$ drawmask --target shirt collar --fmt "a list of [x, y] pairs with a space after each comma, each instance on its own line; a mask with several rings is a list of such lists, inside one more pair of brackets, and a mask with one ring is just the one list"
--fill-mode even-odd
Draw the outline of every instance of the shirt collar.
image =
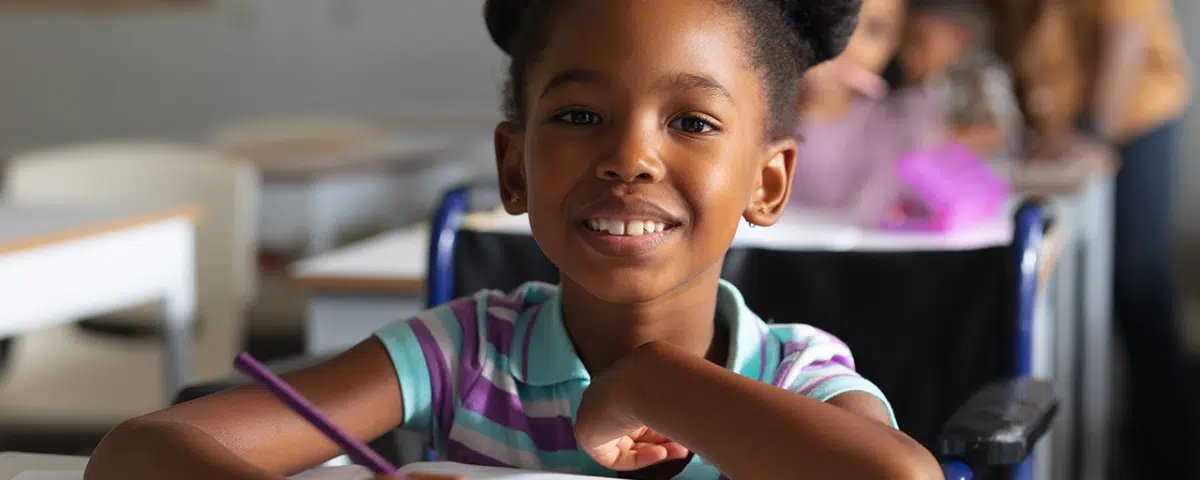
[[[590, 380], [590, 375], [576, 352], [563, 321], [561, 294], [556, 292], [543, 302], [524, 311], [519, 318], [518, 325], [510, 347], [513, 354], [509, 363], [510, 373], [518, 380], [531, 386], [546, 386], [573, 380]], [[726, 367], [742, 375], [761, 379], [770, 350], [777, 350], [778, 346], [768, 341], [767, 326], [760, 318], [746, 307], [743, 296], [732, 284], [722, 279], [718, 286], [717, 309], [716, 318], [730, 329], [730, 357]]]

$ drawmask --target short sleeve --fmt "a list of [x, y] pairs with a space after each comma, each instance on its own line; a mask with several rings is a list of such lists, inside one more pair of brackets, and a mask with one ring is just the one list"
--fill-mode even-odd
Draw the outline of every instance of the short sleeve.
[[862, 392], [872, 395], [881, 401], [886, 409], [892, 426], [898, 426], [890, 403], [879, 388], [856, 372], [852, 355], [848, 347], [834, 336], [815, 328], [806, 326], [796, 326], [792, 331], [791, 339], [783, 343], [782, 360], [778, 368], [775, 385], [785, 389], [824, 402], [846, 392]]
[[[406, 320], [394, 322], [377, 331], [374, 335], [384, 346], [394, 366], [401, 392], [403, 404], [403, 428], [417, 433], [429, 439], [452, 414], [455, 407], [454, 387], [457, 377], [459, 352], [462, 345], [462, 324], [474, 321], [475, 298], [466, 297], [432, 309]], [[465, 315], [470, 316], [463, 322], [458, 318]]]

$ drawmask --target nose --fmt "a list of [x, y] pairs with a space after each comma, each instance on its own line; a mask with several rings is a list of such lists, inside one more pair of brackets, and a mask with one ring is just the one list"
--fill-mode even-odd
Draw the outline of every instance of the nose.
[[617, 143], [617, 150], [608, 156], [596, 166], [596, 176], [602, 180], [629, 183], [656, 183], [662, 180], [665, 172], [665, 166], [660, 157], [660, 148], [661, 142], [655, 129], [632, 126], [625, 130]]

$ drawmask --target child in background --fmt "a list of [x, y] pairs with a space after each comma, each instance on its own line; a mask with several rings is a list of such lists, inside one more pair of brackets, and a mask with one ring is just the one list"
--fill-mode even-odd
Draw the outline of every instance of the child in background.
[[[795, 81], [806, 68], [838, 54], [854, 28], [860, 0], [608, 0], [601, 2], [489, 0], [484, 11], [493, 38], [512, 58], [504, 121], [495, 131], [498, 174], [505, 208], [512, 214], [528, 214], [533, 237], [561, 274], [561, 286], [529, 283], [511, 293], [484, 291], [395, 323], [327, 363], [284, 376], [286, 380], [350, 433], [366, 441], [399, 426], [425, 434], [444, 460], [615, 477], [713, 479], [854, 478], [934, 479], [942, 476], [930, 453], [894, 427], [888, 404], [875, 386], [855, 373], [849, 350], [840, 341], [807, 325], [768, 325], [747, 308], [736, 288], [720, 280], [722, 262], [741, 220], [765, 227], [777, 222], [789, 199], [795, 162]], [[278, 479], [337, 455], [337, 447], [259, 387], [247, 386], [132, 419], [112, 431], [97, 448], [86, 470], [86, 479]]]
[[1013, 90], [1011, 75], [1001, 60], [989, 50], [988, 14], [984, 5], [975, 0], [913, 0], [901, 49], [901, 63], [909, 84], [923, 87], [942, 110], [949, 137], [972, 148], [981, 155], [995, 157], [1017, 153], [1021, 142], [1022, 121]]
[[864, 224], [872, 224], [882, 218], [902, 194], [893, 168], [895, 160], [915, 150], [936, 145], [942, 140], [942, 127], [937, 109], [920, 89], [907, 89], [891, 92], [881, 74], [896, 54], [905, 20], [906, 0], [865, 0], [857, 29], [843, 54], [810, 70], [801, 85], [800, 120], [797, 135], [800, 143], [793, 191], [795, 202], [811, 208], [831, 212]]

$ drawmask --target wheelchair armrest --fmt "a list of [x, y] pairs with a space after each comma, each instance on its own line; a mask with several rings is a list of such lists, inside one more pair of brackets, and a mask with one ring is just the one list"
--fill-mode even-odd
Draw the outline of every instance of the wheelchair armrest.
[[[171, 404], [174, 405], [210, 395], [221, 391], [251, 383], [251, 379], [240, 373], [236, 372], [226, 377], [205, 382], [188, 385], [179, 390]], [[320, 363], [333, 357], [335, 354], [290, 357], [267, 363], [268, 368], [274, 373], [285, 373]]]
[[944, 426], [938, 442], [938, 454], [943, 458], [960, 459], [972, 466], [1013, 466], [1022, 463], [1029, 455], [1040, 438], [1048, 429], [1057, 411], [1058, 403], [1053, 384], [1047, 381], [1024, 377], [996, 381], [982, 388], [960, 407]]

